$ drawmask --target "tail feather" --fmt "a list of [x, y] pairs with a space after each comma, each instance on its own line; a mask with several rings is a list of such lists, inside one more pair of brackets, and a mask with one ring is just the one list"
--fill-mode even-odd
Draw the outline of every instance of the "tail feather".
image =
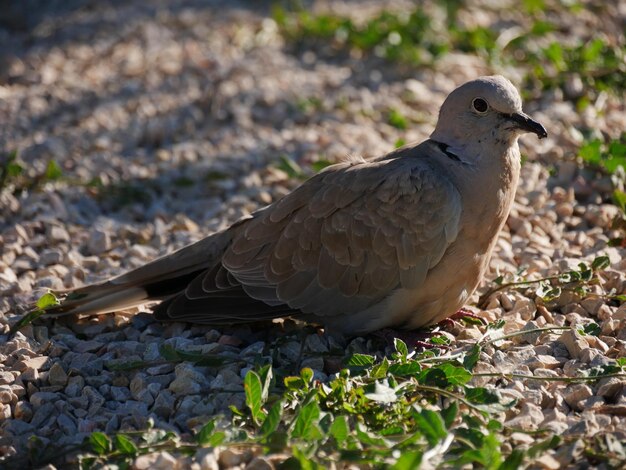
[[145, 289], [141, 287], [123, 286], [116, 286], [108, 282], [101, 284], [97, 284], [84, 287], [71, 292], [60, 304], [46, 309], [46, 316], [61, 316], [77, 314], [94, 315], [108, 313], [116, 311], [145, 303], [149, 298]]
[[61, 316], [77, 314], [94, 315], [113, 312], [145, 303], [149, 301], [166, 299], [184, 290], [194, 278], [212, 267], [215, 262], [219, 262], [222, 253], [232, 237], [231, 231], [223, 231], [187, 246], [169, 255], [164, 256], [136, 269], [103, 283], [90, 285], [71, 291], [60, 304], [46, 309], [46, 316]]

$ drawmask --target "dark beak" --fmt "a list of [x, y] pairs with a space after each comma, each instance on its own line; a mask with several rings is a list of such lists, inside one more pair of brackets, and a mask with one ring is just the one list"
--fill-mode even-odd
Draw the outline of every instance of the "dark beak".
[[547, 132], [545, 128], [538, 122], [532, 119], [527, 115], [521, 112], [519, 113], [513, 113], [507, 116], [510, 121], [514, 122], [519, 129], [529, 132], [535, 133], [538, 137], [540, 139], [547, 137]]

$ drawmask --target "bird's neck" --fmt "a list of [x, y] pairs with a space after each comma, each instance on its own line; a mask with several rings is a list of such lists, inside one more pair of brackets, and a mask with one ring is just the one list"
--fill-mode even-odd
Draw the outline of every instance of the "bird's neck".
[[480, 230], [484, 233], [495, 234], [499, 232], [505, 222], [510, 210], [518, 183], [521, 166], [519, 148], [516, 141], [494, 152], [492, 148], [489, 153], [481, 151], [482, 158], [474, 159], [471, 164], [466, 165], [466, 169], [456, 183], [460, 186], [464, 186], [463, 191], [481, 192], [482, 202], [480, 213], [472, 215], [478, 219], [474, 223], [479, 222]]

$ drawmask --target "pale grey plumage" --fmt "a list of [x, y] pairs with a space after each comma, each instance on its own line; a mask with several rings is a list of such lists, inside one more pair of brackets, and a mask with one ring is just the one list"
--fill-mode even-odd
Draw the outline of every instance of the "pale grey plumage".
[[418, 145], [405, 147], [373, 160], [353, 160], [328, 167], [282, 199], [225, 230], [181, 250], [103, 284], [78, 289], [50, 314], [106, 312], [154, 299], [165, 300], [154, 309], [158, 318], [216, 324], [230, 324], [293, 315], [351, 333], [362, 333], [385, 327], [414, 328], [442, 320], [456, 311], [469, 298], [485, 272], [497, 236], [509, 212], [519, 174], [518, 135], [531, 131], [544, 138], [545, 129], [522, 113], [520, 96], [509, 81], [497, 75], [471, 81], [453, 91], [442, 106], [438, 123], [430, 139]]

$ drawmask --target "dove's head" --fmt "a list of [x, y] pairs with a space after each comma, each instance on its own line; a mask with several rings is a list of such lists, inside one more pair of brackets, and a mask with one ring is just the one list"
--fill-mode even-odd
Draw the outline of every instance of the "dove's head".
[[540, 139], [548, 136], [544, 127], [523, 112], [521, 98], [517, 90], [510, 81], [499, 75], [481, 77], [463, 84], [450, 93], [441, 107], [437, 126], [431, 136], [433, 140], [444, 143], [456, 149], [498, 144], [509, 145], [514, 143], [519, 135], [529, 132], [535, 133]]

